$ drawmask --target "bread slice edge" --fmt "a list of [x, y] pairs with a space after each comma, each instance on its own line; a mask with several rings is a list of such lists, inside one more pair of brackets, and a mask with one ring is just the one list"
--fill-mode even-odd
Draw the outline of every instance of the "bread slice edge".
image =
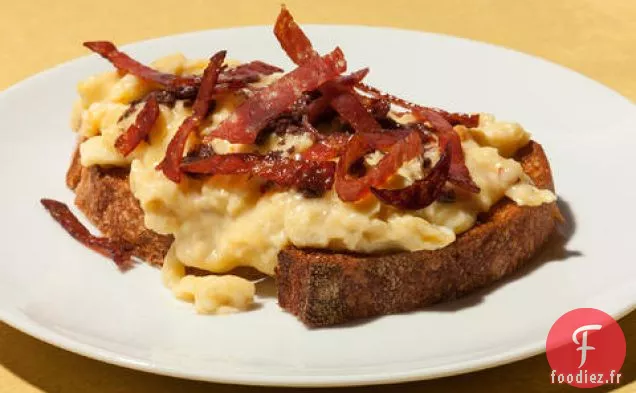
[[[457, 298], [489, 285], [509, 275], [530, 261], [555, 229], [559, 213], [555, 202], [535, 207], [519, 206], [505, 197], [495, 205], [476, 226], [458, 236], [455, 242], [440, 250], [430, 251], [402, 252], [382, 255], [364, 255], [307, 249], [288, 248], [280, 252], [277, 272], [278, 298], [281, 307], [295, 315], [308, 326], [316, 327], [334, 325], [362, 318], [411, 311], [438, 302]], [[516, 159], [522, 164], [524, 170], [539, 188], [555, 189], [548, 159], [540, 144], [532, 141], [517, 153]]]

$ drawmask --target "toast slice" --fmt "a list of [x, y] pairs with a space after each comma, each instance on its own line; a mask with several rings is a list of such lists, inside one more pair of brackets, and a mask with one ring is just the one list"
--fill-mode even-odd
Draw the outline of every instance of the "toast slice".
[[[369, 255], [289, 248], [280, 252], [277, 271], [278, 299], [281, 307], [294, 314], [308, 326], [327, 326], [367, 317], [409, 311], [440, 301], [456, 298], [492, 283], [511, 273], [530, 260], [532, 256], [546, 241], [555, 228], [559, 214], [555, 203], [532, 207], [522, 207], [504, 198], [480, 219], [479, 223], [468, 231], [458, 236], [455, 242], [441, 250]], [[130, 189], [127, 170], [118, 168], [82, 167], [77, 150], [67, 174], [67, 185], [77, 193], [75, 203], [88, 219], [108, 237], [125, 240], [135, 245], [134, 254], [150, 263], [161, 264], [173, 240], [172, 236], [160, 235], [144, 227], [142, 210]], [[538, 187], [553, 190], [553, 182], [549, 164], [541, 146], [535, 142], [531, 142], [519, 151], [516, 158]]]
[[128, 176], [130, 170], [122, 168], [105, 168], [96, 166], [84, 167], [80, 164], [79, 148], [76, 148], [71, 164], [67, 172], [66, 179], [67, 186], [76, 192], [75, 204], [84, 214], [105, 236], [117, 240], [123, 240], [133, 245], [133, 255], [150, 263], [160, 265], [173, 240], [172, 235], [162, 235], [146, 228], [144, 224], [144, 213], [130, 188]]
[[[308, 326], [327, 326], [367, 317], [410, 311], [437, 302], [456, 298], [488, 285], [513, 272], [529, 261], [554, 230], [559, 213], [555, 203], [532, 207], [522, 207], [504, 198], [482, 217], [477, 225], [457, 237], [455, 242], [440, 250], [395, 253], [384, 255], [361, 255], [290, 248], [280, 252], [277, 271], [278, 299], [281, 307], [294, 314]], [[532, 142], [519, 151], [516, 158], [539, 188], [554, 189], [549, 163], [540, 144]]]

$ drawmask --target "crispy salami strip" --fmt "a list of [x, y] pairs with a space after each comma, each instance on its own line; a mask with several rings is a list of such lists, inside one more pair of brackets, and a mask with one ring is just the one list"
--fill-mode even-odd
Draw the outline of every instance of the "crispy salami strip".
[[187, 173], [214, 175], [250, 174], [272, 182], [280, 187], [289, 188], [293, 187], [309, 196], [319, 196], [332, 187], [335, 170], [335, 163], [328, 161], [320, 162], [300, 160], [296, 160], [272, 154], [262, 155], [251, 153], [232, 153], [221, 155], [213, 155], [199, 159], [195, 158], [186, 160], [181, 166], [182, 170]]
[[182, 160], [186, 142], [191, 133], [197, 131], [201, 123], [206, 116], [215, 91], [215, 87], [226, 53], [224, 50], [213, 55], [209, 63], [204, 72], [200, 88], [193, 106], [193, 113], [182, 124], [168, 145], [165, 157], [156, 167], [159, 170], [163, 171], [164, 175], [174, 182], [179, 183], [181, 179], [181, 174], [180, 165]]
[[360, 82], [355, 87], [375, 98], [382, 98], [400, 107], [411, 110], [425, 109], [434, 111], [438, 113], [448, 121], [452, 125], [456, 125], [460, 124], [470, 128], [479, 126], [479, 114], [450, 113], [438, 108], [430, 108], [415, 104], [393, 95], [381, 92], [379, 89]]
[[332, 188], [334, 179], [336, 164], [329, 161], [325, 162], [303, 161], [293, 160], [269, 155], [255, 166], [254, 172], [256, 175], [273, 182], [282, 187], [293, 187], [308, 197], [317, 197], [321, 196], [328, 190]]
[[[412, 131], [404, 138], [392, 144], [385, 155], [376, 166], [369, 170], [366, 176], [370, 179], [369, 184], [372, 186], [381, 186], [387, 181], [389, 177], [396, 173], [399, 168], [406, 162], [417, 157], [422, 153], [423, 149], [422, 140], [418, 131]], [[378, 149], [382, 147], [380, 143], [376, 142]]]
[[365, 68], [348, 75], [340, 76], [332, 81], [328, 81], [320, 87], [318, 89], [321, 94], [321, 96], [308, 104], [307, 111], [308, 119], [311, 123], [315, 121], [321, 116], [322, 116], [329, 107], [334, 96], [344, 91], [349, 91], [367, 75], [369, 71], [369, 68]]
[[353, 92], [349, 91], [346, 91], [339, 94], [332, 99], [330, 103], [331, 107], [346, 121], [349, 123], [356, 132], [380, 133], [382, 132], [382, 128], [376, 120], [367, 110]]
[[332, 81], [327, 82], [322, 86], [319, 89], [323, 95], [328, 95], [332, 92], [331, 96], [344, 91], [350, 91], [355, 85], [359, 83], [367, 76], [369, 72], [369, 67], [355, 71], [350, 74], [340, 76]]
[[[231, 92], [245, 87], [250, 83], [258, 82], [263, 76], [271, 75], [271, 74], [283, 72], [284, 70], [278, 67], [259, 61], [252, 61], [252, 62], [241, 64], [235, 67], [222, 69], [218, 78], [216, 92], [221, 93]], [[198, 87], [201, 82], [201, 76], [193, 76], [193, 85]]]
[[294, 21], [293, 17], [286, 7], [282, 6], [274, 28], [274, 33], [285, 52], [295, 64], [300, 65], [311, 59], [320, 56], [313, 48], [311, 43], [298, 24]]
[[[361, 90], [376, 98], [385, 100], [410, 110], [428, 114], [427, 118], [437, 130], [442, 151], [448, 143], [451, 150], [451, 158], [450, 181], [460, 187], [472, 192], [479, 192], [479, 188], [472, 180], [464, 162], [464, 156], [459, 137], [452, 128], [452, 124], [462, 124], [468, 127], [478, 126], [479, 116], [462, 114], [449, 113], [440, 109], [435, 109], [423, 107], [391, 95], [382, 93], [377, 89], [360, 82], [355, 85]], [[287, 10], [282, 8], [275, 29], [275, 33], [281, 45], [290, 58], [297, 64], [301, 64], [316, 55], [311, 43], [300, 27], [295, 22]], [[358, 132], [381, 132], [381, 126], [367, 111], [363, 104], [357, 99], [354, 93], [341, 93], [329, 101], [332, 107]], [[356, 200], [366, 192], [364, 181], [346, 181], [339, 165], [336, 181], [336, 189], [343, 200]], [[320, 145], [305, 155], [328, 156], [326, 148]], [[353, 137], [349, 142], [353, 151], [361, 145]], [[315, 114], [310, 112], [310, 120], [314, 119], [319, 111], [314, 109]], [[345, 190], [345, 184], [349, 184], [351, 191]], [[327, 89], [323, 88], [321, 91], [324, 96]], [[313, 105], [323, 110], [319, 103]], [[337, 87], [332, 85], [332, 91]], [[341, 161], [346, 160], [343, 155]]]
[[263, 76], [271, 75], [271, 74], [284, 72], [284, 70], [278, 67], [257, 60], [242, 64], [229, 69], [223, 70], [219, 77], [219, 83], [223, 84], [235, 82], [252, 83], [258, 81]]
[[282, 113], [290, 109], [294, 102], [305, 92], [314, 90], [327, 81], [333, 79], [346, 70], [346, 62], [341, 49], [337, 48], [333, 51], [322, 57], [313, 58], [303, 65], [290, 72], [268, 86], [258, 91], [237, 108], [235, 112], [204, 138], [204, 142], [208, 142], [215, 138], [225, 139], [232, 143], [254, 143], [259, 133], [269, 122], [277, 117]]
[[[304, 159], [320, 161], [331, 160], [337, 158], [342, 152], [351, 135], [346, 133], [335, 133], [327, 135], [320, 134], [318, 130], [314, 128], [311, 122], [318, 118], [329, 107], [336, 96], [340, 94], [353, 94], [351, 90], [355, 84], [361, 81], [368, 73], [369, 69], [365, 68], [348, 75], [341, 76], [332, 81], [327, 82], [318, 88], [322, 95], [309, 103], [306, 109], [306, 115], [303, 116], [302, 123], [303, 127], [312, 134], [316, 142], [301, 154]], [[354, 129], [371, 128], [375, 131], [380, 127], [374, 119], [369, 120], [367, 115], [363, 113], [359, 113], [361, 110], [360, 105], [354, 102], [347, 104], [346, 100], [351, 98], [343, 99], [335, 104], [341, 111], [345, 112], [348, 117], [352, 119], [352, 126]], [[370, 126], [365, 125], [366, 121]], [[392, 143], [398, 140], [393, 139]], [[361, 116], [363, 120], [358, 120]], [[351, 104], [354, 108], [350, 108]]]
[[432, 203], [440, 197], [444, 186], [448, 178], [451, 161], [450, 147], [447, 144], [447, 147], [440, 157], [437, 163], [425, 177], [402, 189], [382, 189], [371, 187], [371, 192], [382, 202], [404, 210], [416, 210], [424, 208]]
[[451, 162], [449, 172], [449, 181], [459, 187], [469, 192], [478, 193], [480, 189], [471, 177], [467, 167], [466, 167], [464, 154], [459, 135], [455, 131], [450, 123], [440, 114], [433, 110], [425, 108], [418, 108], [413, 112], [416, 116], [429, 121], [438, 136], [440, 151], [446, 151], [447, 147], [449, 148]]
[[[327, 82], [319, 88], [322, 97], [314, 101], [308, 109], [309, 120], [314, 121], [330, 105], [357, 130], [361, 129], [371, 132], [380, 131], [381, 127], [377, 123], [372, 116], [366, 116], [361, 112], [367, 112], [351, 90], [354, 85], [361, 82], [368, 73], [369, 69], [365, 68], [345, 77], [341, 77], [337, 80]], [[313, 47], [309, 39], [286, 8], [283, 5], [274, 28], [274, 32], [282, 48], [294, 63], [301, 65], [319, 56]]]
[[[341, 156], [347, 143], [353, 135], [347, 133], [339, 132], [325, 135], [320, 134], [315, 143], [300, 154], [302, 158], [308, 160], [319, 161], [332, 160]], [[373, 134], [373, 150], [380, 150], [385, 152], [398, 141], [405, 138], [412, 130], [405, 129], [403, 130], [396, 130], [388, 131], [376, 134]]]
[[[309, 39], [298, 24], [294, 21], [293, 17], [283, 5], [274, 28], [274, 32], [281, 46], [293, 62], [299, 65], [312, 58], [318, 55], [314, 49]], [[425, 108], [389, 94], [383, 93], [378, 89], [358, 81], [356, 87], [365, 92], [377, 98], [383, 98], [390, 102], [406, 109]], [[441, 109], [433, 108], [428, 108], [436, 111], [446, 118], [452, 125], [461, 124], [467, 127], [477, 127], [479, 120], [479, 116], [474, 114], [450, 113]]]
[[50, 214], [71, 236], [84, 245], [101, 254], [113, 260], [118, 267], [123, 270], [131, 267], [132, 245], [125, 242], [116, 241], [103, 237], [99, 237], [92, 235], [86, 227], [78, 220], [64, 203], [50, 199], [41, 199], [40, 202]]
[[188, 86], [193, 86], [197, 84], [195, 78], [189, 77], [181, 77], [174, 75], [161, 72], [136, 61], [126, 54], [118, 50], [116, 46], [111, 42], [107, 41], [94, 41], [92, 42], [84, 42], [83, 45], [92, 51], [100, 55], [112, 63], [119, 70], [130, 73], [149, 82], [153, 82], [159, 84], [168, 89], [175, 90]]
[[350, 141], [349, 137], [338, 136], [336, 134], [318, 141], [303, 153], [303, 157], [316, 160], [327, 160], [335, 158], [341, 154], [347, 141], [353, 144], [352, 149], [356, 146], [360, 147], [364, 144], [371, 148], [384, 150], [396, 143], [399, 139], [404, 139], [407, 135], [403, 133], [383, 132], [382, 127], [365, 107], [357, 96], [350, 88], [350, 84], [357, 80], [361, 80], [366, 74], [368, 70], [364, 69], [350, 75], [342, 84], [342, 78], [338, 81], [331, 81], [326, 83], [320, 89], [323, 95], [319, 100], [325, 98], [330, 100], [329, 105], [359, 134], [373, 133], [378, 135], [373, 137], [365, 136], [358, 137], [358, 141]]
[[142, 140], [146, 139], [149, 133], [154, 125], [159, 114], [159, 107], [157, 99], [154, 95], [150, 95], [149, 97], [135, 119], [134, 123], [130, 125], [126, 132], [120, 135], [115, 142], [115, 146], [120, 153], [125, 156], [129, 155], [138, 145]]
[[312, 105], [324, 98], [329, 98], [329, 106], [333, 97], [332, 91], [336, 90], [345, 96], [345, 98], [338, 98], [335, 105], [340, 115], [350, 123], [356, 132], [374, 132], [373, 141], [375, 148], [384, 151], [401, 139], [405, 138], [410, 130], [393, 130], [389, 132], [383, 132], [380, 126], [367, 109], [362, 106], [358, 99], [352, 92], [347, 90], [348, 83], [366, 75], [366, 69], [347, 76], [351, 78], [342, 86], [337, 87], [327, 86], [325, 95], [314, 101], [309, 105], [308, 114], [302, 119], [303, 125], [313, 136], [316, 142], [301, 154], [304, 159], [320, 161], [335, 159], [341, 155], [351, 135], [344, 133], [336, 133], [325, 135], [320, 134], [310, 123]]
[[351, 166], [367, 154], [379, 148], [375, 137], [382, 134], [360, 133], [354, 134], [347, 144], [343, 153], [338, 161], [335, 180], [335, 188], [340, 199], [346, 202], [354, 202], [366, 196], [370, 191], [370, 187], [381, 187], [400, 168], [402, 164], [420, 155], [423, 149], [421, 137], [418, 131], [411, 131], [407, 136], [393, 144], [377, 165], [367, 171], [363, 177], [355, 177], [349, 173]]
[[343, 132], [337, 132], [330, 134], [321, 134], [310, 122], [307, 114], [302, 117], [301, 123], [304, 129], [310, 133], [314, 141], [314, 142], [311, 146], [301, 153], [301, 158], [306, 160], [315, 161], [327, 161], [332, 160], [340, 156], [351, 135]]
[[344, 148], [351, 136], [350, 134], [342, 133], [335, 133], [329, 135], [323, 136], [306, 150], [301, 153], [301, 157], [306, 160], [317, 161], [327, 161], [332, 160], [338, 157], [342, 154]]
[[[146, 81], [158, 84], [170, 91], [178, 93], [179, 98], [193, 98], [201, 82], [202, 78], [198, 76], [183, 77], [158, 71], [135, 60], [123, 52], [119, 51], [113, 43], [108, 41], [96, 41], [92, 42], [84, 42], [84, 46], [108, 60], [120, 71], [130, 73]], [[279, 68], [260, 61], [252, 61], [224, 71], [218, 76], [218, 83], [224, 85], [217, 91], [221, 92], [232, 91], [243, 87], [248, 83], [257, 82], [261, 76], [284, 71]]]

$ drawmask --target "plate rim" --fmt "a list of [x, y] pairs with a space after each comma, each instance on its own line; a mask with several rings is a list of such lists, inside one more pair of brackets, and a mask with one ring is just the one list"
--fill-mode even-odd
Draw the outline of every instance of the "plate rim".
[[[229, 374], [225, 372], [217, 374], [208, 372], [204, 374], [165, 366], [154, 365], [146, 360], [124, 355], [70, 338], [36, 323], [30, 323], [26, 317], [21, 325], [19, 317], [13, 318], [11, 313], [5, 313], [0, 307], [0, 320], [15, 329], [43, 342], [85, 357], [112, 365], [149, 373], [184, 379], [216, 383], [276, 387], [345, 387], [379, 385], [420, 381], [464, 374], [501, 366], [532, 357], [545, 352], [545, 341], [539, 341], [513, 348], [495, 355], [438, 366], [401, 372], [358, 374], [352, 376], [298, 375], [252, 375], [238, 372]], [[629, 307], [611, 311], [603, 310], [617, 320], [636, 310], [636, 303]]]

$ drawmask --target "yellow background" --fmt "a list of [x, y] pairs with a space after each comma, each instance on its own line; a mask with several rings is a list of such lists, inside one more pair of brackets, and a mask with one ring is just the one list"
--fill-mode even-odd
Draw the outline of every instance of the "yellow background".
[[[286, 0], [287, 4], [301, 23], [338, 23], [389, 26], [444, 33], [502, 45], [552, 60], [598, 80], [634, 101], [636, 97], [636, 0], [537, 0], [533, 1], [491, 0], [466, 1], [454, 0], [385, 0], [381, 1], [311, 0]], [[239, 25], [270, 24], [275, 20], [281, 0], [256, 1], [234, 0], [220, 2], [208, 0], [170, 1], [163, 0], [145, 1], [120, 0], [100, 1], [72, 0], [30, 0], [14, 1], [0, 0], [0, 90], [32, 74], [59, 63], [87, 53], [80, 45], [85, 40], [108, 39], [120, 44], [182, 32]], [[200, 392], [207, 391], [241, 393], [264, 389], [202, 383], [151, 375], [93, 361], [40, 342], [0, 323], [0, 392], [164, 392], [175, 391]], [[361, 388], [371, 392], [391, 391], [400, 392], [431, 391], [498, 392], [525, 391], [550, 392], [572, 390], [564, 386], [549, 385], [549, 367], [543, 354], [517, 363], [467, 375], [395, 386]], [[624, 383], [636, 379], [636, 312], [620, 320], [628, 342], [628, 357], [622, 370]], [[627, 387], [623, 382], [621, 391], [636, 391], [636, 382]]]

